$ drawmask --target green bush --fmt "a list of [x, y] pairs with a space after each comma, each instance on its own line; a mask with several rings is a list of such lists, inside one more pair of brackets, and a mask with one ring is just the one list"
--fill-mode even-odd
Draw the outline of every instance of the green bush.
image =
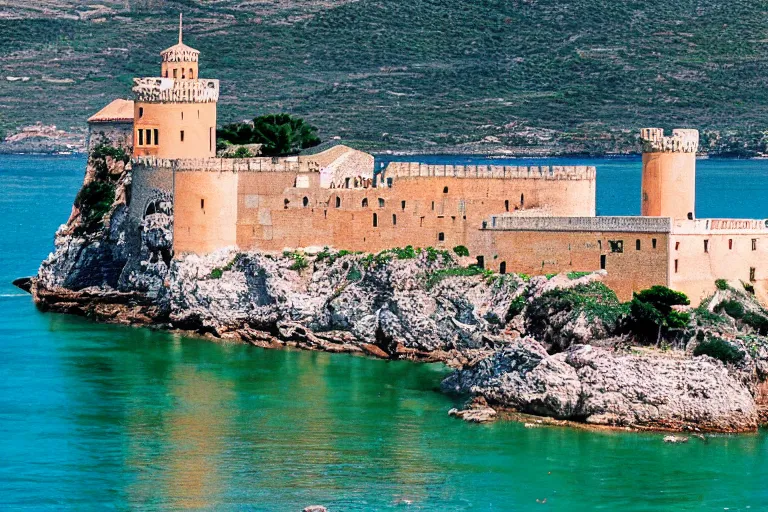
[[521, 313], [525, 307], [526, 303], [526, 299], [524, 295], [519, 295], [511, 302], [506, 314], [505, 320], [508, 322]]
[[451, 268], [438, 270], [428, 275], [425, 288], [430, 289], [444, 279], [450, 277], [484, 275], [484, 270], [474, 265], [467, 267], [453, 267]]
[[723, 302], [718, 306], [718, 312], [724, 312], [731, 317], [735, 319], [741, 319], [744, 315], [744, 307], [739, 301], [731, 299]]
[[210, 278], [215, 279], [220, 279], [223, 275], [224, 271], [223, 269], [219, 267], [215, 267], [211, 272], [210, 274]]
[[690, 313], [674, 311], [673, 306], [680, 305], [689, 305], [690, 301], [684, 293], [678, 292], [663, 286], [658, 285], [645, 290], [634, 293], [630, 306], [630, 322], [636, 334], [649, 340], [654, 338], [658, 344], [663, 336], [670, 329], [686, 327], [690, 321]]
[[347, 280], [352, 281], [358, 281], [362, 278], [362, 274], [359, 268], [355, 265], [353, 265], [350, 269], [347, 275]]
[[714, 337], [709, 337], [704, 341], [700, 342], [693, 351], [694, 356], [699, 356], [706, 355], [719, 360], [727, 364], [737, 363], [744, 359], [745, 355], [736, 347], [730, 343], [720, 338]]
[[454, 247], [453, 250], [456, 255], [460, 257], [467, 257], [471, 254], [470, 253], [467, 247], [462, 245], [461, 245]]
[[724, 279], [717, 279], [715, 282], [717, 289], [722, 290], [726, 290], [728, 289], [728, 285], [726, 280]]
[[605, 324], [615, 325], [628, 311], [626, 305], [621, 303], [615, 293], [602, 282], [594, 282], [567, 289], [555, 289], [545, 293], [534, 300], [529, 311], [534, 310], [538, 312], [539, 316], [546, 315], [550, 310], [559, 311], [573, 311], [584, 312], [588, 320], [601, 319]]
[[92, 181], [83, 187], [76, 196], [74, 204], [80, 210], [81, 216], [81, 225], [76, 229], [76, 233], [80, 235], [93, 233], [99, 230], [103, 224], [103, 218], [110, 210], [114, 202], [115, 196], [115, 185], [109, 182], [97, 181]]
[[283, 113], [263, 115], [255, 118], [251, 123], [236, 123], [223, 126], [217, 133], [217, 139], [239, 145], [252, 144], [262, 144], [261, 153], [266, 156], [280, 156], [296, 154], [301, 150], [316, 146], [321, 142], [317, 134], [317, 128], [300, 118]]
[[94, 147], [91, 151], [90, 156], [93, 159], [105, 160], [108, 155], [117, 161], [121, 161], [127, 164], [130, 160], [130, 156], [124, 148], [111, 146], [108, 142], [102, 142]]
[[593, 272], [576, 271], [572, 271], [567, 274], [567, 277], [572, 280], [578, 279], [582, 277], [584, 277], [591, 274]]
[[757, 333], [764, 336], [768, 334], [768, 316], [763, 315], [750, 312], [746, 312], [741, 319], [744, 324], [751, 326]]
[[309, 267], [308, 262], [303, 254], [297, 252], [292, 255], [294, 262], [289, 266], [289, 270], [300, 271]]

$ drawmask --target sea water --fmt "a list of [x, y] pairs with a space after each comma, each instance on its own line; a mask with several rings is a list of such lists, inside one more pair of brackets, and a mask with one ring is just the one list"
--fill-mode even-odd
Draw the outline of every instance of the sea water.
[[[13, 278], [32, 274], [51, 250], [54, 231], [67, 217], [83, 176], [85, 161], [79, 157], [0, 156], [0, 510], [242, 510], [297, 511], [310, 504], [323, 504], [333, 511], [405, 510], [424, 511], [527, 511], [768, 510], [768, 447], [766, 435], [717, 436], [680, 445], [663, 444], [660, 434], [582, 431], [568, 428], [526, 428], [520, 423], [469, 424], [446, 416], [457, 400], [436, 391], [442, 378], [449, 373], [443, 366], [374, 360], [355, 356], [295, 351], [269, 351], [241, 345], [219, 344], [146, 329], [100, 325], [81, 318], [37, 312], [29, 296], [9, 285]], [[768, 161], [699, 161], [697, 215], [768, 218]], [[638, 214], [639, 159], [513, 160], [510, 165], [596, 165], [598, 169], [598, 208], [602, 214]], [[424, 161], [446, 163], [466, 161], [456, 157], [424, 157]]]

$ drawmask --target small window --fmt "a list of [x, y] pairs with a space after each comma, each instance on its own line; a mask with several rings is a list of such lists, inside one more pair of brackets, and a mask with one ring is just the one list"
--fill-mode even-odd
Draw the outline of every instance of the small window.
[[675, 259], [674, 262], [674, 272], [677, 273], [678, 273], [679, 265], [679, 260]]
[[750, 283], [751, 282], [755, 282], [756, 280], [756, 268], [754, 267], [750, 267], [749, 276]]
[[642, 240], [638, 239], [636, 241], [636, 250], [639, 251], [641, 250], [641, 241]]
[[383, 198], [379, 198], [378, 200], [378, 204], [380, 208], [384, 208], [385, 204], [385, 200]]
[[177, 69], [173, 69], [173, 77], [175, 80], [178, 76], [178, 71]]
[[395, 214], [393, 214], [392, 217], [392, 222], [393, 226], [397, 224], [397, 218]]
[[623, 240], [609, 240], [609, 244], [611, 252], [614, 253], [623, 253]]
[[204, 209], [204, 199], [201, 198], [200, 203], [201, 210], [202, 209]]
[[508, 212], [509, 212], [509, 200], [505, 200], [504, 203], [505, 211]]
[[709, 252], [709, 240], [705, 240], [703, 241], [704, 245], [704, 252], [707, 253]]
[[378, 227], [378, 217], [376, 213], [373, 213], [373, 228]]
[[679, 250], [680, 243], [678, 240], [675, 244], [675, 249], [676, 251]]
[[184, 143], [185, 133], [182, 129], [180, 132], [180, 141]]
[[213, 141], [214, 139], [213, 134], [213, 130], [215, 130], [211, 127], [210, 129], [209, 127], [209, 151], [213, 151]]
[[361, 205], [363, 208], [367, 208], [368, 206], [368, 200], [367, 198], [363, 198], [361, 204]]
[[484, 264], [484, 256], [480, 255], [476, 257], [476, 266], [482, 269], [484, 269], [485, 265]]
[[445, 236], [444, 232], [440, 232], [439, 234], [438, 232], [438, 241], [443, 241], [445, 240]]
[[599, 250], [602, 250], [602, 240], [598, 240], [598, 246]]
[[431, 203], [431, 208], [434, 212], [435, 208], [435, 203], [433, 200]]
[[350, 187], [350, 182], [351, 178], [347, 177], [346, 179], [345, 177], [345, 188], [349, 189]]
[[387, 186], [388, 188], [392, 188], [393, 183], [393, 179], [391, 178], [387, 178], [386, 180]]
[[308, 197], [304, 196], [302, 201], [303, 207], [307, 207], [309, 203]]
[[151, 146], [153, 144], [152, 141], [152, 130], [148, 129], [146, 131], [146, 142], [148, 146]]
[[751, 241], [751, 245], [752, 251], [756, 251], [757, 249], [757, 239], [752, 239]]
[[182, 79], [186, 79], [186, 70], [182, 68]]
[[144, 130], [140, 129], [138, 131], [138, 144], [139, 146], [143, 146], [144, 144]]
[[448, 187], [446, 187], [448, 186], [444, 187], [443, 192], [445, 194], [449, 193], [448, 192]]
[[341, 206], [341, 198], [337, 196], [335, 199], [335, 206], [336, 208], [340, 208]]
[[284, 209], [288, 209], [290, 201], [286, 198], [285, 200], [284, 198]]
[[189, 77], [190, 79], [194, 79], [194, 71], [191, 67], [189, 70]]
[[521, 207], [524, 207], [524, 194], [521, 194], [520, 203]]
[[654, 238], [652, 240], [652, 248], [655, 249], [657, 248], [657, 240], [658, 239]]
[[693, 214], [692, 212], [688, 212], [687, 216], [688, 220], [693, 220]]
[[601, 255], [600, 258], [600, 268], [601, 270], [605, 270], [606, 268], [606, 255]]
[[154, 129], [153, 131], [154, 141], [155, 145], [159, 145], [159, 131], [158, 129]]
[[179, 114], [181, 114], [181, 120], [184, 120], [184, 113], [183, 111]]
[[500, 274], [506, 274], [506, 262], [501, 262], [500, 267], [500, 271], [499, 269]]
[[166, 69], [164, 77], [167, 78], [168, 78], [169, 74], [168, 76], [168, 70]]
[[401, 209], [404, 211], [406, 208], [406, 201], [401, 201]]
[[139, 109], [139, 118], [143, 118], [144, 113], [144, 109], [145, 108], [141, 107]]
[[732, 250], [733, 248], [733, 239], [729, 239], [728, 242], [729, 250]]

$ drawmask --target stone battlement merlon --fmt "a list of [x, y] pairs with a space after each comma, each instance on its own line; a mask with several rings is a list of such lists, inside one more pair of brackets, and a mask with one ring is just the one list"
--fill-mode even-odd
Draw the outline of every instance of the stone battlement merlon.
[[674, 129], [671, 136], [665, 136], [663, 128], [643, 128], [640, 132], [640, 137], [642, 144], [642, 151], [645, 153], [666, 152], [685, 153], [694, 153], [698, 152], [699, 136], [698, 130], [692, 129]]
[[170, 78], [151, 77], [149, 78], [134, 78], [134, 85], [132, 89], [135, 96], [135, 101], [145, 103], [206, 103], [217, 102], [219, 97], [219, 81], [214, 79], [198, 79], [178, 80]]
[[523, 217], [511, 215], [492, 216], [485, 222], [484, 229], [502, 231], [552, 231], [575, 232], [623, 232], [646, 233], [670, 233], [672, 229], [672, 219], [667, 217], [647, 217], [625, 216], [597, 217]]
[[382, 172], [379, 178], [380, 182], [389, 178], [449, 177], [462, 178], [503, 179], [534, 179], [557, 180], [596, 180], [596, 168], [591, 166], [506, 166], [484, 165], [441, 165], [425, 164], [414, 162], [390, 162]]

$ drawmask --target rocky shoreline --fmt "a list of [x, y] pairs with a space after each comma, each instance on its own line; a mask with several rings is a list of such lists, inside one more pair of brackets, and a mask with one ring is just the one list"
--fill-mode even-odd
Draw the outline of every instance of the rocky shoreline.
[[[136, 227], [131, 227], [127, 212], [130, 195], [130, 168], [121, 156], [101, 153], [90, 158], [83, 190], [110, 188], [114, 192], [102, 218], [97, 218], [81, 192], [68, 222], [56, 232], [56, 248], [33, 279], [16, 283], [31, 292], [39, 309], [85, 316], [100, 321], [180, 331], [216, 340], [245, 343], [266, 348], [293, 348], [355, 354], [380, 358], [444, 363], [455, 370], [442, 384], [443, 391], [469, 397], [469, 407], [451, 414], [474, 422], [508, 416], [508, 411], [553, 418], [552, 422], [572, 422], [597, 427], [703, 432], [754, 432], [765, 419], [763, 404], [768, 403], [768, 336], [768, 313], [740, 283], [723, 283], [716, 294], [700, 308], [677, 307], [685, 323], [649, 339], [641, 334], [629, 304], [622, 304], [602, 282], [603, 272], [551, 276], [497, 275], [474, 266], [451, 250], [403, 248], [370, 255], [317, 247], [272, 254], [225, 249], [205, 256], [188, 255], [172, 259], [172, 204], [161, 204]], [[136, 241], [126, 234], [138, 231]]]

